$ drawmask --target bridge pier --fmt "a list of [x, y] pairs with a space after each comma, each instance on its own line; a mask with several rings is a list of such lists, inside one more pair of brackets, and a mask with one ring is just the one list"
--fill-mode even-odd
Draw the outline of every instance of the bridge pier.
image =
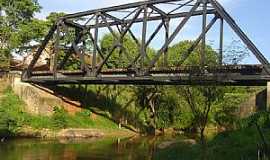
[[260, 92], [256, 94], [256, 110], [259, 111], [270, 111], [270, 82], [267, 82], [266, 88], [264, 89]]
[[266, 95], [266, 106], [265, 106], [267, 111], [270, 111], [270, 82], [267, 82]]

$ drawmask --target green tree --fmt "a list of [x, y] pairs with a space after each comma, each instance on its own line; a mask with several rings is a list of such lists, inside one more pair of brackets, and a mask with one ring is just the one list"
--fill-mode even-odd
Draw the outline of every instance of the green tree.
[[10, 40], [10, 46], [11, 44], [12, 48], [16, 48], [17, 53], [21, 53], [28, 50], [29, 49], [33, 48], [32, 47], [30, 43], [33, 42], [41, 42], [45, 35], [46, 35], [48, 28], [46, 21], [41, 20], [37, 19], [32, 19], [32, 20], [25, 24], [26, 23], [22, 23], [18, 25], [18, 31], [14, 34], [11, 35]]
[[[222, 98], [224, 93], [222, 88], [214, 86], [197, 87], [193, 86], [187, 87], [176, 87], [176, 89], [183, 98], [186, 103], [182, 103], [188, 106], [189, 112], [192, 116], [190, 124], [195, 128], [199, 130], [201, 141], [203, 144], [205, 143], [204, 132], [208, 122], [209, 122], [209, 115], [213, 106]], [[172, 67], [178, 65], [178, 62], [182, 60], [183, 56], [188, 52], [188, 50], [194, 41], [183, 41], [169, 48], [168, 53], [169, 63]], [[185, 66], [200, 66], [200, 51], [201, 45], [198, 46], [191, 54], [182, 65]], [[212, 47], [207, 45], [205, 55], [206, 53], [206, 62], [205, 62], [208, 66], [212, 66], [217, 65], [218, 59], [218, 55], [212, 48]]]
[[59, 18], [65, 15], [67, 13], [61, 12], [51, 12], [46, 18], [46, 19], [48, 23], [49, 26], [50, 24], [50, 26], [54, 24], [58, 19]]
[[[136, 43], [132, 38], [130, 35], [126, 35], [123, 39], [123, 47], [119, 47], [116, 49], [114, 51], [110, 57], [108, 63], [109, 67], [112, 68], [122, 67], [125, 68], [133, 61], [135, 60], [135, 59], [138, 55], [140, 49]], [[119, 39], [120, 35], [120, 34], [115, 33], [115, 35], [118, 37], [114, 37], [112, 34], [105, 34], [101, 40], [100, 43], [102, 52], [106, 55], [107, 54], [109, 54], [114, 43]], [[155, 52], [153, 49], [149, 48], [147, 48], [147, 53], [148, 57], [152, 56]]]
[[[28, 25], [28, 27], [34, 30], [36, 30], [37, 20], [33, 21], [32, 20], [34, 13], [38, 12], [41, 8], [37, 1], [38, 0], [22, 0], [18, 1], [12, 0], [13, 1], [7, 0], [0, 0], [0, 48], [1, 66], [9, 66], [9, 59], [11, 51], [18, 48], [22, 47], [25, 43], [29, 42], [35, 35], [33, 35], [33, 33], [37, 33], [29, 29], [26, 29]], [[33, 25], [34, 29], [30, 27]], [[42, 25], [38, 26], [42, 28]]]
[[[170, 66], [174, 66], [178, 65], [178, 61], [179, 63], [182, 59], [182, 57], [186, 52], [187, 54], [188, 50], [192, 44], [193, 42], [194, 41], [190, 41], [186, 40], [187, 41], [182, 41], [174, 45], [168, 49], [168, 58], [169, 64]], [[182, 65], [186, 65], [199, 66], [200, 64], [200, 51], [201, 45], [198, 45], [198, 46], [190, 55]], [[207, 45], [206, 48], [206, 53], [205, 51], [206, 56], [205, 60], [206, 60], [205, 64], [210, 65], [216, 65], [218, 61], [218, 55], [213, 49], [211, 46]]]
[[224, 95], [224, 89], [223, 87], [209, 86], [205, 86], [203, 87], [185, 87], [179, 88], [179, 93], [185, 100], [190, 109], [193, 119], [192, 119], [194, 127], [199, 129], [200, 137], [203, 144], [205, 143], [205, 139], [204, 132], [207, 125], [209, 121], [209, 115], [211, 112], [212, 107], [216, 105], [220, 102], [223, 101]]
[[41, 8], [36, 0], [23, 0], [17, 1], [1, 0], [0, 3], [0, 19], [1, 23], [0, 24], [1, 28], [0, 32], [1, 36], [1, 49], [13, 49], [13, 47], [17, 47], [18, 46], [13, 46], [11, 45], [15, 43], [10, 43], [11, 39], [18, 39], [20, 38], [15, 38], [20, 30], [21, 27], [25, 28], [25, 25], [31, 23], [34, 13], [40, 11]]

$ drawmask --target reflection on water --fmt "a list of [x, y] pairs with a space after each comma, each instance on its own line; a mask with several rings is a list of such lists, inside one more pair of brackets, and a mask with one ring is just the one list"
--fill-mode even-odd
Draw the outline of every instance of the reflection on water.
[[137, 160], [158, 159], [153, 157], [158, 153], [157, 142], [161, 138], [150, 138], [142, 137], [140, 138], [136, 137], [134, 138], [120, 139], [114, 138], [94, 139], [70, 141], [66, 140], [60, 140], [48, 141], [32, 139], [27, 139], [11, 140], [7, 142], [0, 143], [0, 159], [3, 160], [63, 160], [61, 159], [68, 160], [111, 160], [109, 159], [118, 160]]
[[198, 144], [194, 140], [183, 137], [165, 136], [158, 137], [136, 137], [121, 139], [113, 138], [74, 140], [51, 140], [25, 139], [18, 139], [5, 142], [0, 142], [0, 160], [201, 160], [218, 160], [257, 160], [258, 158], [256, 148], [247, 150], [242, 149], [233, 144], [229, 148], [220, 144], [216, 144], [212, 142], [212, 147], [207, 147], [207, 149]]

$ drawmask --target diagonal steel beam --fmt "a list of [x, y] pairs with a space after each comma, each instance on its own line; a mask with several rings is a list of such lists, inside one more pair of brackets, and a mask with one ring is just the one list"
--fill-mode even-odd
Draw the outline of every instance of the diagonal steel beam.
[[[104, 56], [101, 49], [99, 46], [97, 46], [99, 45], [94, 43], [94, 39], [93, 35], [89, 32], [85, 33], [88, 34], [93, 44], [96, 45], [97, 52], [98, 52], [102, 60], [104, 60]], [[105, 65], [108, 67], [110, 66], [106, 63]]]
[[112, 28], [108, 23], [107, 19], [106, 18], [103, 14], [99, 15], [101, 16], [102, 20], [107, 26], [107, 28], [108, 28], [110, 32], [116, 40], [117, 38], [118, 40], [118, 37], [115, 33]]
[[181, 59], [176, 66], [181, 66], [190, 55], [198, 45], [203, 38], [203, 35], [207, 33], [212, 27], [214, 25], [218, 18], [216, 15], [206, 27], [205, 32], [206, 33], [201, 33], [200, 35], [193, 43], [189, 48], [186, 53], [183, 54]]
[[83, 25], [78, 24], [70, 20], [64, 20], [64, 24], [70, 27], [71, 27], [83, 30], [84, 29]]
[[182, 29], [184, 26], [188, 21], [194, 12], [199, 6], [201, 2], [199, 0], [191, 9], [188, 14], [180, 23], [169, 38], [168, 39], [162, 47], [157, 53], [156, 55], [150, 63], [149, 67], [147, 69], [145, 74], [147, 75], [151, 69], [151, 67], [152, 69], [162, 54], [173, 40], [174, 40], [177, 35]]
[[255, 56], [264, 67], [265, 71], [270, 75], [270, 65], [268, 61], [255, 45], [247, 36], [242, 30], [236, 23], [234, 20], [216, 0], [209, 0], [209, 1], [212, 5], [217, 11], [221, 18], [223, 18], [229, 25], [239, 37], [249, 49]]
[[182, 4], [176, 8], [170, 11], [169, 14], [170, 14], [180, 9], [181, 8], [182, 8], [190, 3], [194, 1], [195, 0], [190, 0], [188, 1], [183, 4]]
[[120, 40], [116, 41], [113, 45], [113, 47], [112, 47], [110, 52], [108, 54], [104, 59], [100, 65], [98, 66], [96, 74], [98, 74], [98, 72], [100, 72], [105, 63], [106, 63], [111, 55], [118, 46], [121, 39], [125, 38], [124, 37], [127, 33], [130, 28], [134, 23], [134, 22], [139, 16], [143, 9], [144, 8], [140, 8], [135, 15], [133, 19], [134, 20], [130, 22], [127, 26], [123, 32], [122, 34], [121, 32]]
[[49, 41], [52, 37], [57, 28], [57, 26], [58, 25], [54, 24], [49, 31], [49, 32], [46, 36], [41, 45], [38, 49], [38, 50], [34, 56], [33, 59], [27, 69], [27, 75], [28, 77], [31, 76], [31, 71], [32, 73], [33, 68], [37, 62], [42, 53]]
[[[157, 27], [154, 32], [150, 35], [149, 39], [147, 40], [145, 46], [146, 46], [146, 50], [147, 49], [151, 42], [160, 30], [165, 23], [163, 20]], [[132, 62], [132, 63], [129, 64], [128, 67], [129, 68], [135, 65], [135, 64], [139, 59], [141, 56], [141, 54], [139, 53]], [[135, 38], [137, 41], [138, 48], [142, 48], [140, 47], [141, 45], [132, 32], [130, 33], [132, 33], [131, 36]], [[149, 54], [146, 54], [146, 58], [149, 60], [150, 60], [149, 56], [147, 55]]]
[[[57, 68], [62, 69], [63, 68], [67, 61], [70, 56], [74, 50], [73, 46], [73, 44], [65, 55], [63, 59], [59, 65], [59, 67]], [[82, 34], [83, 30], [82, 32], [81, 30], [78, 36], [77, 35], [73, 43], [77, 44], [76, 45], [80, 42], [83, 35], [83, 32]]]
[[162, 10], [156, 7], [157, 6], [150, 5], [149, 7], [153, 10], [155, 11], [165, 18], [168, 18], [168, 14]]
[[149, 38], [146, 43], [146, 46], [149, 46], [151, 42], [155, 37], [165, 23], [163, 20], [157, 27], [150, 37]]
[[123, 20], [120, 19], [114, 16], [112, 16], [112, 15], [105, 12], [101, 12], [101, 14], [115, 21], [117, 21], [121, 23], [123, 23]]

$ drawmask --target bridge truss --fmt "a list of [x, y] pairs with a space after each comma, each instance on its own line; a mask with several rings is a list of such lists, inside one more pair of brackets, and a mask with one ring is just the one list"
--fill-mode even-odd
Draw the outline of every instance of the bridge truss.
[[[268, 61], [220, 4], [215, 0], [151, 0], [106, 8], [93, 10], [66, 15], [58, 19], [54, 25], [53, 25], [34, 56], [32, 62], [24, 72], [22, 76], [23, 81], [27, 82], [53, 84], [79, 83], [88, 84], [160, 84], [191, 85], [195, 84], [204, 85], [214, 84], [221, 85], [265, 85], [270, 79], [270, 66]], [[225, 22], [232, 29], [248, 48], [261, 64], [259, 65], [224, 65], [223, 61], [224, 43], [224, 26]], [[180, 34], [183, 29], [192, 18], [201, 18], [202, 29], [197, 38], [189, 48], [178, 59], [177, 65], [169, 66], [168, 61], [169, 54], [168, 49]], [[219, 36], [218, 63], [214, 66], [207, 65], [206, 46], [207, 33], [213, 28], [214, 24], [219, 22]], [[53, 46], [53, 52], [50, 65], [50, 70], [46, 71], [39, 71], [35, 70], [35, 66], [38, 60], [45, 50], [49, 45]], [[183, 66], [184, 63], [197, 47], [200, 47], [200, 63], [193, 66]], [[100, 44], [100, 40], [104, 33], [110, 33], [113, 38], [113, 44], [109, 50], [104, 51]], [[129, 49], [124, 46], [126, 34], [130, 36], [136, 44], [137, 50], [137, 54], [131, 56], [127, 53]], [[159, 38], [162, 44], [157, 52], [153, 56], [148, 55], [148, 51], [149, 46], [161, 33], [163, 38]], [[67, 70], [66, 67], [70, 59], [77, 59], [80, 66], [77, 70]], [[117, 61], [120, 62], [118, 66], [110, 66], [109, 64], [114, 54], [119, 54]], [[87, 64], [85, 55], [90, 55], [91, 62]], [[92, 46], [91, 53], [87, 53], [87, 46]], [[128, 64], [121, 64], [123, 59], [128, 59]], [[175, 6], [172, 10], [169, 6]]]

